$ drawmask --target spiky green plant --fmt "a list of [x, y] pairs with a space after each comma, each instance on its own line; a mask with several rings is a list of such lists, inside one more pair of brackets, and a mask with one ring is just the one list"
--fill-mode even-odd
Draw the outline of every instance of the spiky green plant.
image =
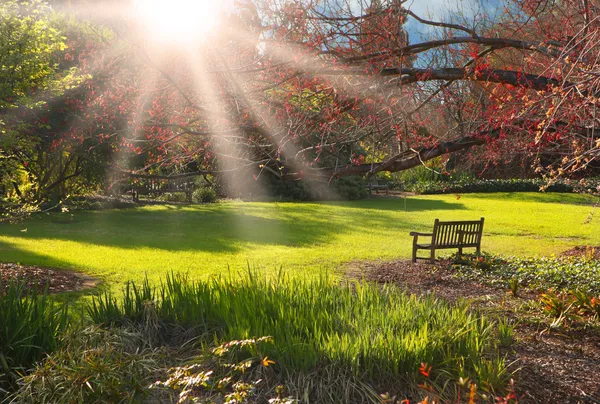
[[[146, 284], [139, 288], [132, 283], [126, 287], [123, 299], [119, 304], [110, 294], [95, 298], [92, 303], [94, 322], [135, 322], [144, 317], [143, 313], [150, 300], [166, 335], [174, 324], [193, 327], [217, 340], [238, 340], [267, 335], [273, 336], [275, 342], [265, 353], [285, 369], [307, 371], [326, 364], [335, 364], [346, 368], [356, 375], [369, 379], [415, 376], [422, 362], [431, 365], [435, 372], [453, 377], [468, 375], [481, 382], [479, 375], [488, 377], [488, 373], [481, 373], [485, 355], [496, 346], [496, 324], [472, 312], [464, 301], [452, 306], [432, 296], [420, 298], [406, 294], [395, 286], [379, 286], [356, 282], [347, 282], [342, 285], [325, 276], [311, 282], [288, 277], [281, 273], [271, 280], [251, 271], [239, 280], [220, 278], [199, 282], [189, 282], [183, 277], [171, 274], [156, 290]], [[502, 362], [495, 368], [499, 372], [507, 372]]]
[[46, 291], [38, 292], [36, 288], [28, 288], [25, 279], [13, 279], [7, 284], [0, 283], [0, 392], [13, 388], [17, 378], [28, 370], [46, 353], [54, 351], [58, 346], [58, 340], [61, 333], [68, 326], [68, 306], [63, 304], [56, 304]]

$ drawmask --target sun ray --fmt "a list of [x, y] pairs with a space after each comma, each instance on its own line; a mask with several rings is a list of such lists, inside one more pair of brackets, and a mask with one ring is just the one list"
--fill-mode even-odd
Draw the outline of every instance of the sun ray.
[[[151, 102], [150, 88], [157, 82], [158, 73], [152, 69], [147, 75], [144, 75], [142, 81], [139, 86], [140, 91], [136, 98], [135, 109], [132, 113], [130, 121], [125, 133], [128, 138], [128, 142], [134, 142], [139, 139], [143, 135], [140, 130], [143, 126], [143, 122], [144, 114], [148, 106]], [[113, 158], [111, 167], [111, 171], [107, 177], [108, 182], [107, 189], [111, 189], [116, 186], [115, 192], [119, 192], [123, 182], [122, 174], [131, 170], [131, 152], [121, 146]], [[127, 141], [127, 137], [123, 137]]]
[[[262, 105], [264, 99], [259, 98], [256, 93], [247, 93], [242, 89], [246, 83], [241, 75], [236, 76], [229, 68], [225, 59], [220, 57], [221, 66], [227, 73], [229, 79], [232, 83], [234, 88], [234, 95], [243, 100], [244, 105], [249, 111], [253, 119], [263, 127], [265, 135], [274, 143], [277, 148], [277, 152], [284, 157], [285, 164], [291, 166], [285, 168], [300, 171], [303, 169], [295, 160], [299, 150], [292, 142], [285, 139], [287, 131], [285, 127], [278, 122]], [[330, 188], [323, 185], [323, 179], [319, 180], [318, 178], [306, 177], [304, 181], [308, 187], [308, 190], [311, 196], [316, 199], [337, 199], [338, 195]], [[278, 164], [283, 164], [281, 160]]]
[[[288, 65], [291, 70], [317, 78], [324, 86], [335, 88], [335, 93], [342, 97], [363, 99], [367, 97], [373, 97], [378, 100], [379, 109], [376, 113], [380, 114], [384, 111], [389, 110], [393, 107], [398, 108], [398, 102], [404, 110], [409, 110], [410, 100], [404, 95], [396, 93], [394, 105], [389, 102], [392, 97], [383, 97], [380, 90], [382, 86], [382, 79], [371, 77], [367, 75], [362, 75], [359, 81], [351, 83], [348, 79], [350, 75], [344, 70], [345, 66], [335, 65], [323, 60], [316, 61], [314, 52], [301, 46], [294, 45], [292, 50], [285, 45], [273, 41], [268, 48], [262, 49], [276, 61], [276, 65]], [[257, 44], [250, 41], [251, 35], [239, 28], [232, 28], [235, 37], [244, 42], [249, 46], [257, 46]], [[392, 126], [392, 120], [396, 119], [394, 115], [384, 114], [379, 126], [388, 127]], [[359, 136], [368, 137], [368, 133], [357, 132], [354, 137]], [[402, 115], [402, 121], [406, 122], [410, 117]], [[395, 132], [387, 136], [395, 136]], [[292, 74], [291, 81], [295, 78]], [[341, 164], [346, 165], [347, 161]], [[242, 77], [243, 72], [239, 72]], [[253, 106], [258, 105], [253, 102]], [[361, 139], [356, 137], [356, 141]]]
[[230, 131], [229, 136], [210, 136], [218, 156], [219, 171], [225, 176], [227, 181], [239, 195], [230, 195], [234, 197], [252, 193], [252, 189], [245, 183], [240, 183], [235, 173], [240, 171], [240, 168], [246, 168], [247, 173], [252, 161], [245, 158], [245, 150], [243, 150], [243, 143], [237, 142], [235, 138], [242, 138], [243, 135], [237, 125], [231, 123], [236, 120], [226, 112], [227, 108], [222, 98], [220, 98], [214, 84], [209, 75], [205, 73], [206, 59], [197, 54], [193, 55], [189, 54], [189, 63], [192, 69], [194, 75], [197, 94], [201, 95], [202, 99], [207, 106], [208, 112], [207, 123], [212, 130], [218, 129]]

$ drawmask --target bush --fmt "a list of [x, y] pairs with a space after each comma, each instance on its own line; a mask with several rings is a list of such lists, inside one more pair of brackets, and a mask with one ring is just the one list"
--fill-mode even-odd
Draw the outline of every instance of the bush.
[[343, 177], [334, 181], [332, 185], [334, 190], [339, 196], [342, 200], [357, 200], [366, 198], [369, 196], [369, 192], [366, 188], [366, 183], [362, 178], [358, 177]]
[[164, 193], [158, 196], [157, 200], [164, 202], [173, 202], [180, 203], [187, 202], [187, 198], [185, 193], [181, 192], [174, 192], [172, 193]]
[[[107, 293], [93, 298], [89, 313], [94, 322], [117, 325], [144, 322], [144, 313], [150, 300], [161, 325], [158, 334], [166, 337], [176, 325], [196, 328], [198, 334], [206, 333], [211, 343], [215, 334], [219, 340], [242, 340], [264, 335], [273, 336], [274, 343], [262, 352], [288, 371], [307, 371], [327, 365], [335, 365], [357, 375], [367, 375], [372, 379], [388, 380], [399, 377], [415, 380], [422, 362], [431, 365], [440, 379], [456, 379], [467, 376], [481, 383], [493, 382], [478, 371], [488, 362], [485, 358], [495, 346], [496, 326], [484, 317], [471, 313], [466, 303], [459, 303], [454, 307], [432, 296], [421, 298], [407, 295], [398, 287], [355, 283], [339, 284], [325, 277], [309, 282], [280, 275], [271, 281], [253, 272], [239, 280], [218, 278], [211, 281], [192, 283], [181, 277], [172, 275], [158, 288], [151, 287], [147, 281], [141, 286], [129, 282], [122, 300]], [[504, 365], [500, 364], [494, 377], [509, 376]], [[490, 389], [502, 389], [498, 383], [494, 382]]]
[[309, 184], [303, 181], [282, 181], [274, 178], [269, 186], [269, 190], [272, 195], [278, 196], [281, 200], [296, 201], [323, 200], [331, 199], [342, 200], [355, 200], [367, 198], [370, 194], [366, 188], [366, 182], [360, 177], [343, 177], [335, 179], [328, 183], [321, 183], [317, 182]]
[[97, 195], [89, 195], [87, 196], [78, 196], [67, 199], [62, 205], [62, 207], [66, 207], [70, 211], [94, 210], [117, 209], [135, 208], [138, 205], [130, 199], [126, 199], [119, 197], [112, 197]]
[[[541, 179], [492, 179], [488, 180], [484, 179], [478, 179], [472, 180], [462, 180], [446, 182], [429, 181], [410, 184], [405, 184], [405, 188], [409, 191], [424, 194], [464, 193], [483, 193], [506, 192], [538, 192], [547, 184]], [[563, 182], [559, 182], [549, 186], [544, 190], [547, 192], [573, 192], [576, 190], [574, 186]]]
[[47, 353], [57, 349], [59, 336], [67, 327], [69, 318], [67, 306], [55, 304], [45, 291], [40, 295], [34, 288], [28, 289], [24, 280], [13, 280], [7, 285], [0, 284], [0, 392], [13, 388], [19, 374], [23, 374]]
[[103, 403], [136, 402], [149, 393], [147, 387], [152, 382], [151, 378], [163, 364], [162, 350], [143, 348], [144, 344], [143, 336], [136, 332], [116, 328], [107, 330], [95, 326], [72, 332], [65, 336], [61, 342], [62, 349], [52, 354], [38, 365], [32, 372], [21, 381], [19, 391], [11, 398], [16, 402], [39, 403]]
[[195, 202], [204, 203], [211, 203], [216, 202], [218, 198], [216, 192], [211, 188], [207, 187], [203, 187], [195, 190], [192, 197]]

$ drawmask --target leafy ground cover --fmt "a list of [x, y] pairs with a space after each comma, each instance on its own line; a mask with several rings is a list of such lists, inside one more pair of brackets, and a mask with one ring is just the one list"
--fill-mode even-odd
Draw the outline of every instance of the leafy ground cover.
[[489, 284], [503, 287], [512, 283], [536, 290], [558, 289], [563, 291], [578, 290], [595, 295], [600, 295], [600, 260], [575, 257], [549, 257], [527, 258], [492, 256], [485, 256], [474, 264], [464, 265], [469, 262], [461, 260], [461, 264], [454, 265], [457, 275], [465, 278], [485, 280]]
[[141, 208], [106, 211], [57, 213], [33, 218], [20, 224], [0, 224], [0, 261], [78, 270], [105, 280], [109, 285], [118, 285], [127, 280], [142, 281], [146, 273], [153, 283], [168, 270], [189, 273], [192, 279], [205, 279], [212, 275], [243, 270], [248, 264], [274, 274], [281, 266], [291, 274], [314, 276], [324, 270], [337, 271], [341, 264], [357, 260], [391, 259], [410, 256], [411, 244], [410, 231], [429, 231], [435, 218], [458, 220], [485, 218], [483, 249], [504, 255], [542, 256], [560, 252], [576, 245], [600, 245], [600, 219], [589, 220], [596, 199], [574, 194], [512, 193], [487, 194], [412, 196], [406, 198], [377, 198], [361, 201], [321, 203], [254, 203], [228, 202], [209, 205], [149, 206]]

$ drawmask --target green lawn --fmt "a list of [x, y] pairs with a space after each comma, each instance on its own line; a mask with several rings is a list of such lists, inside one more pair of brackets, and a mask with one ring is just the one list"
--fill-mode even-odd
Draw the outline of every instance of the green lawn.
[[455, 195], [415, 196], [405, 200], [396, 198], [346, 202], [314, 203], [257, 203], [229, 202], [210, 205], [144, 207], [139, 209], [90, 212], [44, 215], [17, 225], [0, 224], [0, 261], [16, 262], [62, 268], [74, 268], [103, 278], [112, 284], [131, 279], [140, 280], [146, 272], [151, 279], [163, 278], [168, 270], [186, 271], [195, 278], [244, 269], [249, 264], [272, 272], [281, 267], [296, 274], [313, 275], [324, 269], [334, 272], [344, 263], [354, 260], [390, 259], [410, 256], [412, 239], [408, 233], [413, 230], [430, 231], [434, 219], [453, 220], [485, 219], [483, 251], [524, 256], [557, 253], [573, 245], [600, 244], [600, 211], [590, 224], [583, 224], [593, 208], [594, 199], [572, 194], [500, 194], [466, 194], [457, 199]]

